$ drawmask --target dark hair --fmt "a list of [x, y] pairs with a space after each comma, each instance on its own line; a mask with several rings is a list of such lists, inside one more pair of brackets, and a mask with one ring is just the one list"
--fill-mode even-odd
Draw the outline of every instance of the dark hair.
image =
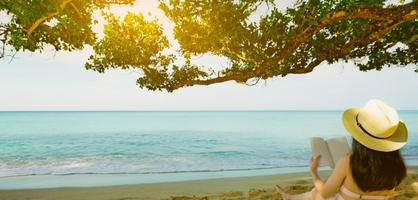
[[383, 190], [387, 189], [388, 190], [392, 189], [399, 185], [401, 181], [405, 178], [406, 174], [406, 167], [401, 154], [399, 150], [394, 151], [390, 152], [382, 152], [370, 149], [361, 144], [353, 138], [352, 143], [352, 153], [350, 157], [350, 165], [353, 177], [358, 187], [364, 192]]

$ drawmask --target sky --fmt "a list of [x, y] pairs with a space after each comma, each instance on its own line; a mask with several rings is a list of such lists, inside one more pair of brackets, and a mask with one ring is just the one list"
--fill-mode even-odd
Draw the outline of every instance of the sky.
[[[136, 84], [137, 74], [129, 71], [111, 70], [103, 74], [86, 70], [83, 65], [92, 51], [88, 48], [82, 51], [72, 52], [56, 52], [49, 50], [39, 53], [19, 52], [13, 60], [7, 59], [0, 60], [0, 111], [63, 111], [134, 110], [341, 110], [351, 107], [361, 107], [370, 99], [376, 98], [381, 99], [397, 109], [404, 110], [418, 110], [418, 73], [414, 72], [415, 66], [410, 66], [403, 68], [395, 67], [385, 68], [381, 71], [360, 72], [352, 63], [321, 64], [312, 73], [299, 75], [289, 75], [285, 77], [277, 77], [262, 81], [257, 86], [248, 86], [233, 82], [229, 82], [206, 86], [196, 86], [177, 90], [172, 93], [140, 89]], [[143, 0], [133, 7], [129, 8], [113, 8], [112, 12], [123, 14], [128, 10], [146, 13], [150, 12], [163, 24], [165, 33], [170, 34], [173, 25], [156, 9], [156, 2], [145, 4]], [[212, 57], [203, 56], [195, 62], [210, 64], [222, 64], [223, 60]], [[95, 28], [100, 30], [100, 24]]]

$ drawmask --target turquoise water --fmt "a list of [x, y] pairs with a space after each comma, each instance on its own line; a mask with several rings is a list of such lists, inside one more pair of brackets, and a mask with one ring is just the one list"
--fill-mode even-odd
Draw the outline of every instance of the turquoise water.
[[[0, 112], [0, 188], [7, 188], [30, 181], [42, 176], [54, 177], [64, 175], [70, 183], [71, 176], [96, 175], [126, 175], [136, 177], [136, 181], [126, 181], [121, 183], [131, 183], [164, 181], [216, 177], [249, 175], [290, 171], [297, 169], [306, 169], [310, 156], [310, 148], [308, 138], [314, 136], [328, 137], [347, 136], [341, 124], [341, 111], [325, 112], [304, 112], [300, 111], [278, 112], [263, 112], [258, 112]], [[406, 123], [410, 133], [409, 142], [402, 150], [405, 159], [409, 165], [418, 165], [418, 111], [401, 111], [400, 116]], [[90, 185], [101, 185], [100, 178]], [[56, 183], [52, 182], [44, 187], [54, 187]], [[74, 183], [69, 186], [83, 185], [81, 183]], [[33, 184], [26, 187], [36, 187]]]

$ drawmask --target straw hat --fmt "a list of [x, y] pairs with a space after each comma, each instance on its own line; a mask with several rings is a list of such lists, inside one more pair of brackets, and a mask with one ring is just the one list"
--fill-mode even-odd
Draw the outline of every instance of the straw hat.
[[368, 102], [363, 108], [350, 108], [343, 113], [343, 123], [346, 129], [352, 136], [356, 140], [363, 145], [369, 148], [377, 151], [388, 152], [397, 150], [403, 147], [406, 143], [408, 136], [408, 132], [404, 123], [399, 118], [397, 111], [384, 103], [383, 101], [374, 99]]

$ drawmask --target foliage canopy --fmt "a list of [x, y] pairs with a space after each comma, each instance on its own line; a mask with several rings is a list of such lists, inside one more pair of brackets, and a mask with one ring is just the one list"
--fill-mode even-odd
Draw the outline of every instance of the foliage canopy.
[[[160, 8], [174, 24], [174, 37], [180, 48], [176, 51], [170, 51], [173, 47], [157, 20], [148, 20], [140, 14], [129, 13], [123, 18], [119, 18], [111, 13], [104, 13], [106, 21], [103, 35], [100, 39], [91, 27], [98, 22], [91, 16], [95, 10], [101, 10], [115, 4], [127, 5], [133, 4], [135, 0], [1, 0], [0, 11], [5, 13], [11, 20], [0, 23], [0, 39], [1, 45], [0, 58], [5, 58], [7, 49], [14, 52], [23, 51], [42, 51], [48, 44], [56, 50], [72, 51], [83, 49], [86, 45], [93, 46], [94, 52], [86, 63], [86, 68], [102, 73], [111, 68], [126, 70], [140, 70], [141, 74], [137, 81], [139, 87], [148, 89], [173, 91], [179, 88], [196, 85], [208, 85], [232, 80], [237, 82], [250, 84], [270, 77], [309, 73], [322, 62], [353, 61], [362, 71], [379, 70], [383, 67], [392, 65], [401, 66], [418, 63], [418, 1], [389, 5], [383, 0], [315, 0], [299, 1], [284, 11], [279, 10], [278, 2], [271, 0], [160, 0]], [[228, 59], [228, 64], [220, 69], [212, 67], [194, 64], [193, 58], [204, 54], [214, 55]], [[268, 11], [257, 17], [261, 7], [267, 7]]]

